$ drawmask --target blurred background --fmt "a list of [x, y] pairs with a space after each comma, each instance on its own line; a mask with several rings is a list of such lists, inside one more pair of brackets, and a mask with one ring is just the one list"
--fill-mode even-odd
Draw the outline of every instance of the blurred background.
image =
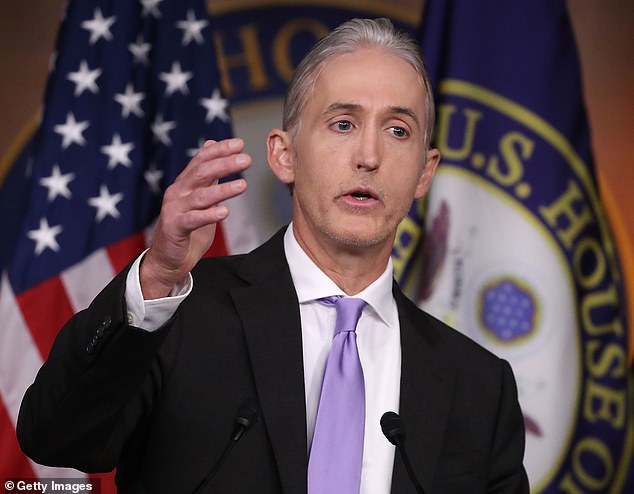
[[[265, 138], [269, 129], [280, 125], [285, 78], [290, 74], [296, 53], [284, 59], [286, 53], [276, 52], [275, 40], [284, 36], [282, 26], [288, 26], [301, 17], [305, 23], [300, 27], [310, 35], [303, 43], [321, 35], [326, 25], [335, 25], [351, 15], [384, 16], [392, 18], [398, 26], [414, 33], [420, 22], [425, 0], [315, 0], [311, 1], [271, 0], [208, 0], [207, 5], [213, 19], [221, 21], [215, 25], [216, 49], [230, 55], [251, 50], [272, 69], [259, 80], [242, 75], [242, 83], [223, 81], [231, 106], [234, 134], [245, 139], [247, 151], [254, 156], [254, 166], [246, 174], [252, 186], [245, 198], [255, 215], [257, 235], [260, 242], [290, 218], [288, 194], [269, 171], [266, 163]], [[634, 2], [630, 0], [568, 0], [567, 4], [581, 60], [582, 79], [601, 196], [620, 248], [621, 260], [634, 273], [634, 169]], [[0, 5], [0, 142], [0, 185], [8, 170], [11, 160], [34, 130], [43, 100], [50, 59], [54, 49], [57, 31], [66, 0], [1, 0]], [[630, 425], [627, 430], [628, 455], [622, 455], [624, 464], [634, 446], [634, 426]], [[560, 395], [548, 404], [557, 409], [564, 408]], [[287, 37], [285, 48], [291, 51], [298, 49]], [[320, 20], [311, 23], [310, 16], [318, 11]], [[0, 373], [12, 366], [5, 358]], [[557, 356], [550, 361], [560, 365], [564, 358]], [[249, 31], [250, 25], [257, 25], [261, 32]], [[12, 345], [11, 332], [6, 332], [7, 341]], [[0, 318], [0, 338], [2, 334], [4, 318]], [[634, 353], [634, 346], [630, 340], [630, 358]], [[572, 340], [567, 349], [578, 349]], [[577, 355], [582, 362], [585, 354], [580, 350]], [[555, 382], [562, 372], [553, 372]], [[267, 19], [272, 11], [279, 17]], [[10, 416], [18, 409], [9, 407]], [[556, 312], [566, 312], [559, 305]], [[561, 332], [561, 325], [555, 325], [557, 332]], [[260, 34], [267, 44], [256, 38]], [[0, 408], [0, 430], [3, 418]], [[3, 466], [0, 454], [0, 475]], [[634, 483], [634, 467], [631, 474]]]
[[[634, 245], [634, 194], [631, 190], [634, 186], [634, 3], [630, 0], [568, 0], [568, 6], [580, 53], [585, 94], [592, 134], [596, 167], [605, 204], [621, 245]], [[0, 122], [0, 157], [4, 157], [13, 145], [19, 145], [21, 134], [36, 115], [42, 102], [49, 62], [65, 0], [3, 0], [0, 4], [0, 107], [2, 111]], [[232, 102], [235, 133], [246, 138], [248, 150], [256, 156], [255, 179], [267, 181], [270, 177], [263, 161], [264, 140], [268, 128], [279, 124], [280, 98], [273, 97], [255, 102], [247, 100]], [[224, 14], [244, 7], [289, 4], [336, 6], [389, 16], [415, 29], [420, 19], [424, 0], [393, 0], [389, 2], [364, 0], [293, 2], [246, 0], [208, 0], [210, 12]], [[285, 220], [286, 206], [269, 204], [271, 216], [263, 218], [259, 227], [264, 235]]]

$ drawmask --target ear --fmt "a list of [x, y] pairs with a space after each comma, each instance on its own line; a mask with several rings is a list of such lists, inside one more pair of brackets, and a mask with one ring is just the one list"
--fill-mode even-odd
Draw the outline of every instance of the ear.
[[291, 184], [294, 182], [295, 168], [294, 169], [295, 161], [294, 151], [291, 138], [288, 132], [278, 129], [272, 129], [267, 136], [267, 157], [270, 168], [276, 176], [282, 183]]
[[415, 191], [415, 198], [419, 199], [425, 195], [429, 189], [433, 177], [440, 160], [440, 153], [438, 149], [432, 148], [427, 151], [427, 160], [423, 168], [423, 170]]

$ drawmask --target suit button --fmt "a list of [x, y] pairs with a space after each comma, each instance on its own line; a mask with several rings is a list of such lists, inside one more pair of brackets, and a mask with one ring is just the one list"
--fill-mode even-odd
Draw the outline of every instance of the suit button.
[[110, 316], [106, 316], [102, 321], [100, 325], [100, 329], [101, 328], [105, 331], [107, 331], [109, 329], [110, 329], [112, 321]]
[[90, 343], [88, 343], [85, 349], [86, 353], [90, 355], [94, 354], [95, 352], [95, 346]]

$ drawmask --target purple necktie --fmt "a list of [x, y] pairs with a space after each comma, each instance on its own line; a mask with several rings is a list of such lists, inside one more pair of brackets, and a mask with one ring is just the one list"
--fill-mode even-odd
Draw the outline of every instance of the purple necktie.
[[355, 328], [365, 304], [364, 300], [353, 298], [329, 297], [319, 301], [328, 305], [334, 305], [336, 309], [335, 333], [329, 353], [327, 357], [308, 467], [308, 494], [358, 494], [360, 486], [364, 436], [365, 412], [365, 390], [363, 373], [357, 348]]

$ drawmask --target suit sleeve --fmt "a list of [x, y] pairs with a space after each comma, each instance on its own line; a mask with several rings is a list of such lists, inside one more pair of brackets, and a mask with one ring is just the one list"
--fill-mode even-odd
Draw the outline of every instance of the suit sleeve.
[[17, 433], [19, 444], [28, 456], [37, 462], [45, 465], [71, 467], [88, 472], [111, 471], [116, 465], [125, 443], [139, 431], [139, 425], [150, 412], [159, 392], [163, 367], [156, 355], [170, 330], [166, 326], [152, 333], [128, 325], [124, 297], [127, 270], [123, 270], [98, 296], [89, 307], [69, 320], [57, 336], [49, 356], [23, 398], [17, 424]]
[[525, 433], [522, 414], [518, 401], [516, 383], [510, 365], [502, 359], [502, 374], [500, 396], [490, 467], [487, 493], [492, 494], [529, 494], [529, 486], [527, 476], [523, 464], [523, 459], [525, 447]]

